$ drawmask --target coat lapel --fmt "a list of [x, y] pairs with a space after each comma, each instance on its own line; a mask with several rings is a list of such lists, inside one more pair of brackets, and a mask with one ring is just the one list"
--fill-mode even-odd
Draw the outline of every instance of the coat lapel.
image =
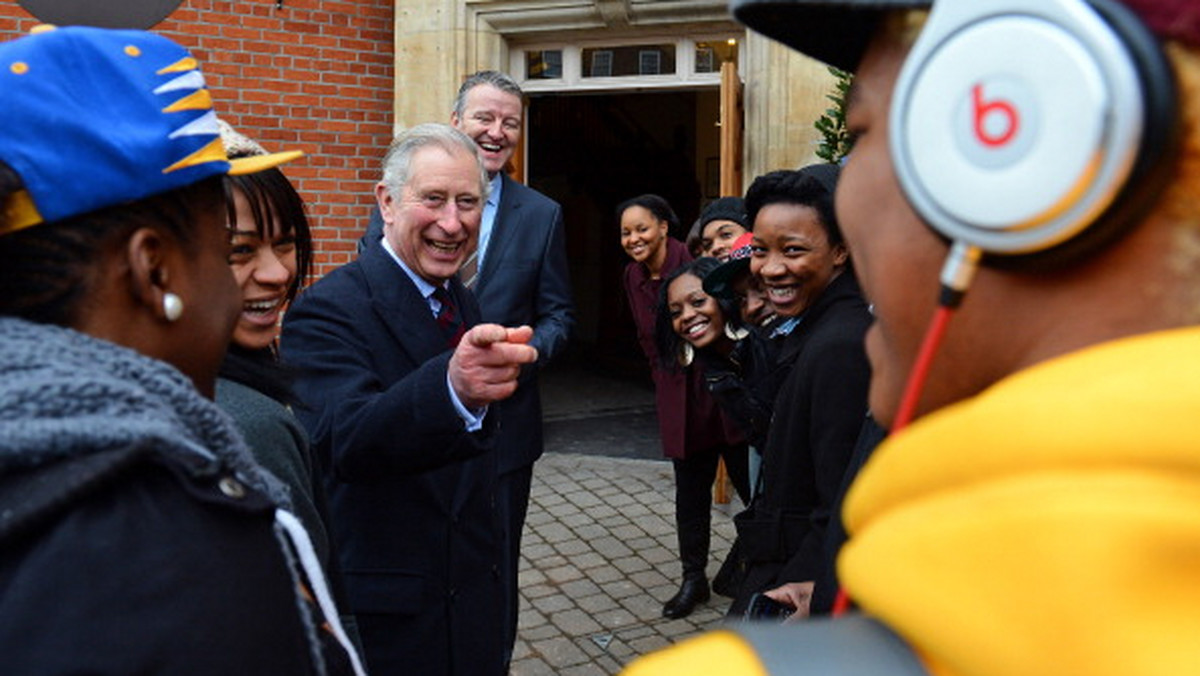
[[383, 246], [367, 248], [359, 258], [367, 281], [373, 309], [403, 350], [418, 364], [422, 363], [446, 350], [445, 342], [441, 330], [431, 312], [428, 304], [406, 273], [394, 262]]
[[520, 229], [519, 223], [522, 202], [519, 190], [521, 186], [504, 174], [502, 181], [501, 201], [497, 208], [488, 245], [488, 249], [485, 254], [483, 267], [480, 271], [479, 279], [474, 288], [478, 297], [496, 274], [501, 260], [505, 259], [505, 251], [512, 245], [515, 235]]

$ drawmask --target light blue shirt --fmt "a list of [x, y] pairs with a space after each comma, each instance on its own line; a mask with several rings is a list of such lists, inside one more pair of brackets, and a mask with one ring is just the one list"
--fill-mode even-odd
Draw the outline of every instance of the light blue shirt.
[[482, 270], [485, 257], [502, 191], [502, 175], [498, 173], [491, 179], [489, 195], [483, 208], [476, 255], [477, 262], [476, 267], [477, 272]]
[[[400, 267], [415, 285], [426, 301], [435, 319], [441, 310], [441, 304], [433, 295], [436, 287], [413, 272], [395, 252], [385, 236], [381, 241], [383, 248]], [[482, 429], [482, 423], [487, 412], [487, 405], [476, 411], [467, 408], [460, 399], [451, 384], [447, 372], [446, 383], [451, 400], [459, 416], [463, 421], [468, 432], [474, 432]], [[448, 290], [448, 284], [443, 283], [443, 288]]]
[[772, 339], [789, 335], [802, 321], [802, 315], [796, 317], [792, 317], [779, 321], [770, 332], [768, 337]]

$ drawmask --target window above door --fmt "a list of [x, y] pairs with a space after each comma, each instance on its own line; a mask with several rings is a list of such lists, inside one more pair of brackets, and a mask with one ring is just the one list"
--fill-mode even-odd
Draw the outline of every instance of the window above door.
[[570, 44], [537, 44], [510, 48], [510, 72], [527, 92], [547, 91], [613, 89], [709, 85], [719, 85], [721, 65], [726, 62], [738, 63], [740, 35], [727, 34], [678, 38], [667, 40], [590, 41]]

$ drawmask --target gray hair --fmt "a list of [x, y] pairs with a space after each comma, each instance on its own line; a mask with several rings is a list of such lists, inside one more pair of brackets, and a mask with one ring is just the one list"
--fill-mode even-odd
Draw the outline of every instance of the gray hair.
[[479, 174], [481, 198], [486, 200], [490, 190], [490, 183], [476, 144], [473, 140], [462, 132], [448, 125], [440, 123], [425, 123], [413, 127], [400, 134], [392, 141], [384, 158], [382, 181], [393, 199], [399, 199], [403, 189], [411, 177], [410, 173], [412, 159], [418, 150], [430, 146], [436, 146], [448, 153], [463, 151], [470, 155], [475, 161]]
[[465, 101], [467, 93], [475, 87], [483, 85], [490, 85], [502, 91], [523, 99], [524, 94], [517, 82], [510, 75], [494, 70], [483, 70], [468, 76], [461, 85], [455, 98], [453, 111], [457, 117], [461, 118], [465, 110]]

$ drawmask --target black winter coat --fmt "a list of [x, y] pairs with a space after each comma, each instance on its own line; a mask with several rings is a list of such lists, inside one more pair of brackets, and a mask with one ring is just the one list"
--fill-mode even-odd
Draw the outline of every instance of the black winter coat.
[[821, 572], [823, 539], [857, 438], [866, 415], [870, 370], [862, 342], [871, 318], [853, 274], [847, 271], [832, 281], [780, 347], [779, 361], [792, 364], [776, 395], [773, 415], [763, 453], [762, 489], [748, 509], [734, 518], [738, 528], [737, 549], [747, 560], [748, 567], [731, 612], [736, 613], [753, 594], [788, 582], [813, 581]]
[[[289, 675], [315, 673], [314, 662], [299, 612], [294, 582], [274, 531], [274, 505], [265, 495], [238, 481], [217, 461], [160, 454], [145, 446], [132, 446], [6, 473], [0, 479], [0, 649], [4, 674], [162, 674], [185, 675], [234, 674]], [[323, 631], [317, 630], [326, 645], [323, 658], [329, 673], [349, 673], [345, 656]]]
[[[417, 286], [382, 246], [368, 246], [357, 260], [336, 270], [303, 292], [285, 317], [281, 345], [283, 360], [300, 372], [294, 389], [306, 405], [296, 411], [309, 433], [327, 485], [334, 547], [340, 559], [351, 611], [355, 614], [371, 675], [418, 674], [425, 676], [498, 676], [504, 672], [504, 584], [500, 574], [502, 528], [495, 505], [497, 458], [494, 447], [500, 412], [490, 406], [481, 431], [468, 432], [451, 399], [446, 373], [451, 355], [445, 335]], [[465, 327], [478, 323], [481, 315], [472, 295], [454, 279], [449, 288]]]

